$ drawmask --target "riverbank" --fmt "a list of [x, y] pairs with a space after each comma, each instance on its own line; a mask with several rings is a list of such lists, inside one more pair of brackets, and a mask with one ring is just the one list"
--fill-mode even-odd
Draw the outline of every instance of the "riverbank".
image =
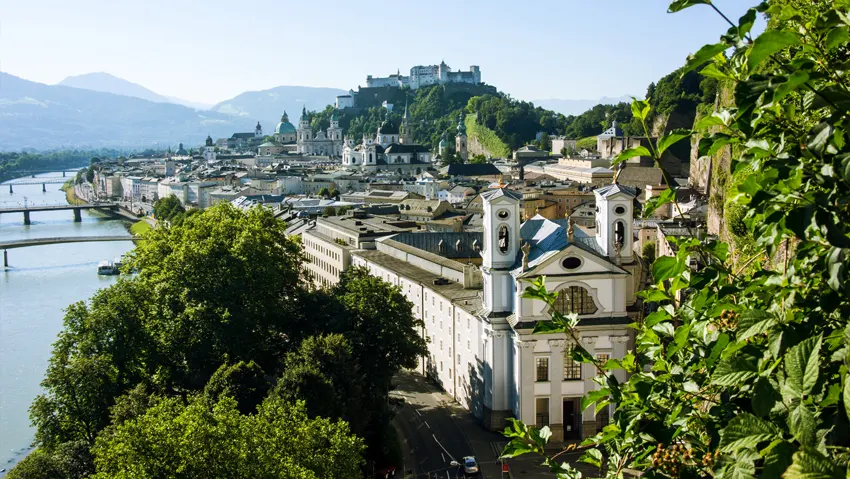
[[74, 186], [74, 181], [75, 180], [71, 179], [64, 184], [59, 190], [64, 191], [68, 204], [86, 204], [87, 202], [77, 196]]

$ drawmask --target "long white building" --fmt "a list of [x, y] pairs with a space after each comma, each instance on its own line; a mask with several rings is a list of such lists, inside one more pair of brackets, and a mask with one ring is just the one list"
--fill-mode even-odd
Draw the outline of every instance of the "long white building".
[[[554, 440], [583, 438], [596, 433], [609, 421], [608, 407], [595, 416], [593, 410], [580, 411], [582, 395], [599, 387], [592, 380], [596, 373], [590, 365], [574, 363], [570, 357], [573, 340], [563, 333], [532, 335], [535, 323], [551, 320], [551, 312], [544, 303], [520, 297], [527, 285], [544, 275], [548, 289], [559, 292], [557, 307], [563, 313], [574, 312], [580, 315], [579, 338], [586, 351], [601, 359], [622, 357], [633, 345], [633, 336], [628, 326], [637, 314], [634, 307], [636, 285], [642, 270], [632, 251], [634, 190], [615, 184], [595, 190], [598, 228], [592, 236], [579, 227], [571, 227], [566, 220], [550, 221], [538, 215], [520, 224], [520, 195], [502, 188], [483, 193], [484, 233], [401, 233], [375, 241], [375, 249], [350, 251], [350, 262], [399, 287], [413, 305], [414, 314], [423, 321], [429, 352], [420, 365], [422, 372], [435, 378], [443, 388], [491, 429], [503, 428], [506, 417], [516, 417], [530, 424], [551, 427]], [[618, 380], [626, 380], [624, 372], [617, 371]]]

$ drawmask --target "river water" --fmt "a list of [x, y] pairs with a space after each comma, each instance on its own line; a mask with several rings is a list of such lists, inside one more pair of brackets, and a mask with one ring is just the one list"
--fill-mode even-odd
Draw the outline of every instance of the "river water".
[[[114, 283], [117, 277], [96, 275], [98, 261], [112, 259], [132, 249], [133, 243], [128, 242], [76, 243], [29, 247], [8, 250], [10, 268], [0, 271], [0, 469], [9, 469], [27, 453], [35, 432], [30, 425], [28, 409], [35, 396], [41, 392], [40, 384], [50, 357], [51, 347], [63, 325], [64, 308], [75, 302], [88, 299], [99, 289]], [[73, 211], [31, 212], [31, 226], [24, 226], [22, 214], [0, 214], [0, 241], [45, 237], [82, 236], [117, 236], [127, 234], [127, 222], [100, 216], [94, 212], [83, 211], [81, 223], [73, 222]], [[31, 205], [67, 204], [65, 193], [59, 190], [62, 184], [48, 184], [44, 193], [41, 185], [13, 185], [14, 194], [9, 193], [9, 182], [32, 180], [23, 178], [3, 183], [0, 187], [0, 207], [18, 206], [25, 201]], [[36, 177], [62, 177], [60, 172], [43, 174]]]

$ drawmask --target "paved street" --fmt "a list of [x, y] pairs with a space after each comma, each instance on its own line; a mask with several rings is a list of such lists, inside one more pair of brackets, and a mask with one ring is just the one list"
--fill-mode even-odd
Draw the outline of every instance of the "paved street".
[[[460, 469], [449, 465], [452, 458], [460, 463], [463, 456], [475, 455], [481, 467], [481, 477], [496, 479], [510, 478], [537, 479], [551, 479], [555, 475], [539, 465], [541, 458], [530, 455], [508, 460], [511, 473], [503, 475], [497, 459], [507, 440], [500, 434], [486, 430], [478, 424], [472, 415], [456, 404], [445, 394], [419, 375], [404, 372], [396, 377], [397, 388], [390, 394], [394, 397], [403, 398], [405, 403], [395, 418], [395, 424], [404, 440], [403, 449], [405, 456], [404, 478], [447, 478], [464, 477]], [[574, 454], [567, 459], [576, 459]]]

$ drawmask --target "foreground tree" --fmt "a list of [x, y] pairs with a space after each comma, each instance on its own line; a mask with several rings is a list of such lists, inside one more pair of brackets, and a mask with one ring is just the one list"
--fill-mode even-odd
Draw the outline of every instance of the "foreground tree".
[[135, 280], [151, 295], [144, 327], [154, 339], [160, 366], [154, 379], [158, 385], [170, 390], [181, 389], [200, 390], [213, 374], [224, 362], [253, 361], [263, 370], [270, 373], [278, 370], [285, 352], [290, 348], [288, 332], [290, 312], [299, 308], [298, 299], [302, 293], [302, 258], [298, 244], [284, 236], [284, 225], [265, 209], [256, 207], [244, 213], [224, 203], [187, 218], [179, 226], [152, 230], [132, 253], [128, 263], [139, 272]]
[[93, 450], [97, 469], [92, 479], [179, 478], [185, 477], [200, 478], [320, 478], [360, 476], [362, 441], [350, 433], [347, 423], [320, 418], [308, 419], [303, 404], [290, 404], [275, 398], [265, 401], [254, 415], [241, 415], [235, 400], [226, 396], [214, 403], [202, 397], [191, 397], [187, 405], [179, 398], [162, 398], [142, 416], [104, 431]]
[[179, 219], [186, 211], [182, 204], [176, 196], [172, 194], [164, 198], [161, 198], [156, 201], [153, 206], [153, 213], [155, 218], [160, 221], [165, 221], [175, 223], [179, 222]]
[[[747, 12], [717, 44], [705, 46], [690, 58], [682, 74], [703, 65], [701, 75], [722, 80], [734, 93], [734, 107], [719, 111], [698, 122], [700, 154], [711, 155], [727, 145], [735, 145], [733, 168], [752, 171], [736, 192], [735, 201], [744, 209], [743, 224], [761, 251], [732, 268], [726, 244], [689, 238], [676, 240], [677, 256], [657, 258], [651, 267], [655, 285], [640, 294], [645, 301], [661, 303], [660, 309], [635, 323], [637, 349], [623, 358], [600, 363], [578, 346], [573, 357], [596, 366], [600, 388], [583, 398], [583, 407], [617, 404], [612, 423], [580, 446], [587, 449], [581, 460], [601, 467], [608, 478], [621, 477], [626, 467], [644, 471], [651, 477], [686, 477], [818, 479], [844, 479], [850, 474], [850, 290], [846, 277], [850, 259], [850, 83], [846, 77], [850, 26], [844, 2], [803, 2], [811, 17], [793, 7], [794, 2], [766, 2]], [[503, 455], [512, 456], [531, 451], [542, 452], [549, 433], [515, 422], [505, 433], [512, 438]], [[659, 157], [671, 145], [692, 135], [692, 131], [675, 131], [652, 145], [625, 150], [614, 163], [636, 156]], [[553, 321], [539, 324], [538, 331], [562, 331], [574, 337], [578, 318], [553, 314]], [[753, 40], [749, 34], [759, 11], [769, 14], [772, 27]], [[554, 297], [540, 281], [524, 293], [552, 305]], [[635, 100], [632, 111], [647, 132], [649, 102]], [[549, 457], [546, 462], [562, 477], [580, 477], [578, 471]], [[644, 216], [675, 198], [672, 190], [646, 203]], [[708, 0], [676, 0], [669, 9], [676, 11]], [[610, 372], [622, 368], [631, 376], [621, 385]], [[688, 268], [690, 257], [698, 257], [705, 266], [695, 272]], [[753, 263], [762, 267], [749, 274], [746, 267]], [[735, 50], [728, 59], [723, 55], [730, 47]]]

